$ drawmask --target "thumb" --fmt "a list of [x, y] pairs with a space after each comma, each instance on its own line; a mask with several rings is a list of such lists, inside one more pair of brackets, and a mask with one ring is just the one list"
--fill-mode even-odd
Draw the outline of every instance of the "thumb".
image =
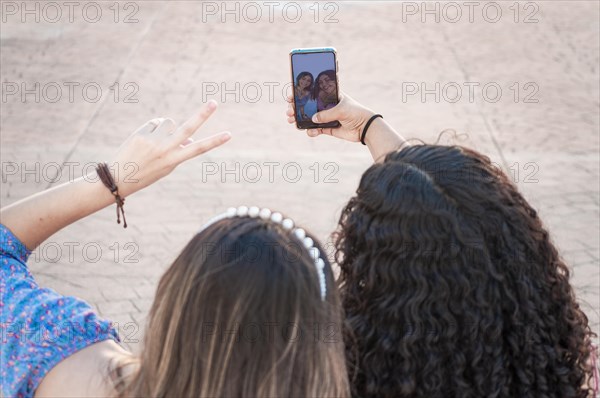
[[338, 106], [337, 105], [332, 108], [327, 110], [324, 110], [313, 115], [312, 120], [315, 123], [326, 123], [338, 120], [339, 114], [338, 110]]

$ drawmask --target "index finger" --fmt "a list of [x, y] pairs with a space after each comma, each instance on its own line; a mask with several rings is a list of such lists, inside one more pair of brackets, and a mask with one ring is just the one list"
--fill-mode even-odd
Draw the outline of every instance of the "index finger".
[[209, 102], [202, 106], [198, 112], [193, 116], [191, 117], [171, 135], [169, 145], [172, 147], [177, 147], [187, 139], [192, 136], [203, 123], [213, 114], [217, 107], [217, 102], [214, 100], [210, 100]]

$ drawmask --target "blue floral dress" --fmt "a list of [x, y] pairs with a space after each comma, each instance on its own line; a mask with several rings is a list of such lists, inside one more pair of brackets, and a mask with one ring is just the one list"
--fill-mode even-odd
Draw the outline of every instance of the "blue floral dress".
[[302, 121], [303, 120], [301, 110], [310, 117], [313, 115], [311, 113], [310, 116], [307, 112], [306, 106], [310, 99], [310, 94], [308, 94], [303, 97], [296, 95], [295, 100], [295, 104], [297, 108], [296, 113], [296, 117], [298, 121]]
[[47, 373], [62, 360], [90, 345], [108, 339], [119, 341], [118, 335], [111, 322], [98, 317], [89, 304], [75, 297], [63, 296], [51, 289], [39, 287], [26, 266], [26, 262], [31, 252], [7, 228], [0, 224], [0, 373], [1, 387], [0, 396], [9, 397], [33, 397], [36, 389]]

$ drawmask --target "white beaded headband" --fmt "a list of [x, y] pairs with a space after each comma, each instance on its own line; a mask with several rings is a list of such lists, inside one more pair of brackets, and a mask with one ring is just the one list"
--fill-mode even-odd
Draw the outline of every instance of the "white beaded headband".
[[306, 232], [301, 228], [294, 228], [294, 223], [290, 218], [283, 219], [282, 213], [274, 212], [272, 213], [270, 209], [264, 208], [241, 206], [237, 208], [232, 207], [227, 209], [225, 213], [216, 216], [211, 219], [200, 229], [199, 233], [220, 220], [237, 217], [241, 217], [260, 218], [264, 220], [268, 220], [281, 225], [284, 229], [292, 232], [303, 244], [308, 251], [311, 257], [314, 261], [318, 276], [321, 296], [321, 300], [324, 301], [326, 296], [326, 281], [324, 272], [325, 262], [320, 256], [320, 252], [318, 248], [314, 246], [314, 242], [310, 237], [306, 236]]

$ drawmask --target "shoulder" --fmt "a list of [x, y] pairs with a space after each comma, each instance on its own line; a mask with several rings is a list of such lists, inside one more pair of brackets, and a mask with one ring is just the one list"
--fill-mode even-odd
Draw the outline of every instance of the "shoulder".
[[35, 392], [35, 397], [83, 397], [114, 396], [115, 392], [109, 375], [114, 366], [132, 355], [111, 340], [106, 340], [91, 345], [77, 352], [61, 361], [51, 370], [45, 376]]
[[[27, 258], [31, 252], [5, 227], [0, 224], [0, 308], [0, 331], [3, 335], [0, 362], [7, 365], [0, 373], [3, 379], [0, 396], [32, 396], [46, 376], [56, 368], [65, 366], [76, 358], [87, 358], [86, 354], [99, 349], [95, 347], [119, 347], [115, 341], [119, 340], [118, 333], [111, 322], [98, 316], [87, 302], [76, 297], [64, 296], [51, 289], [39, 287], [26, 265]], [[86, 371], [86, 367], [77, 371]], [[53, 394], [59, 396], [64, 394]]]

